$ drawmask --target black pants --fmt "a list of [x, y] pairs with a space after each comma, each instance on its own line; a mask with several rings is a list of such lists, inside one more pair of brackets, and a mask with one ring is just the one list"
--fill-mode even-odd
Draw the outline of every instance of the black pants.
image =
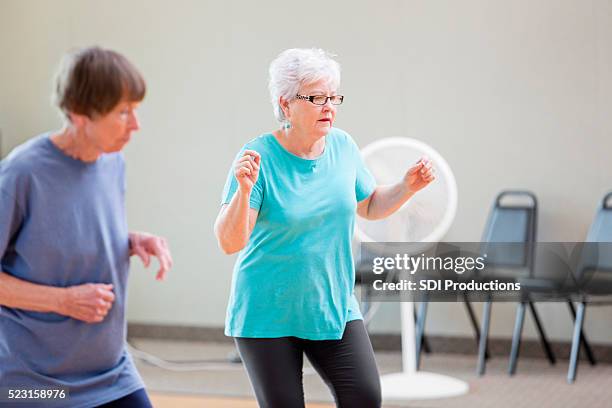
[[302, 379], [303, 355], [305, 354], [313, 366], [331, 390], [338, 408], [379, 408], [381, 403], [380, 379], [369, 338], [362, 320], [348, 322], [341, 340], [306, 340], [293, 337], [273, 338], [234, 338], [244, 363], [260, 408], [301, 408], [305, 407]]
[[144, 389], [140, 389], [119, 399], [110, 402], [102, 405], [97, 408], [152, 408], [152, 405], [145, 390]]

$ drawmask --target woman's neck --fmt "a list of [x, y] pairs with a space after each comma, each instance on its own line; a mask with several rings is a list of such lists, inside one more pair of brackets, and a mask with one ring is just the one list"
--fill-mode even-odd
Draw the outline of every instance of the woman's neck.
[[80, 161], [87, 162], [94, 162], [101, 156], [102, 152], [90, 143], [82, 132], [78, 132], [74, 127], [65, 127], [64, 128], [52, 134], [50, 138], [53, 144], [66, 155]]
[[313, 138], [301, 133], [293, 128], [281, 129], [273, 133], [276, 138], [286, 150], [299, 157], [307, 159], [314, 159], [320, 156], [323, 152], [325, 148], [325, 136], [317, 138]]

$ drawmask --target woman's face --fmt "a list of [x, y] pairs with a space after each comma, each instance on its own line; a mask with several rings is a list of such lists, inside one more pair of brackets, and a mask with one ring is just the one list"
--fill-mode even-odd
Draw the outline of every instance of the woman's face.
[[81, 123], [88, 142], [92, 144], [100, 151], [106, 153], [110, 153], [120, 151], [129, 142], [132, 132], [139, 130], [140, 126], [136, 112], [139, 103], [127, 101], [123, 100], [108, 113], [102, 116], [96, 116], [93, 118], [85, 118]]
[[[291, 128], [301, 133], [311, 135], [317, 139], [326, 135], [333, 125], [336, 113], [336, 106], [331, 104], [329, 99], [325, 105], [316, 105], [307, 100], [299, 99], [292, 99], [288, 103], [281, 101], [285, 115], [291, 124]], [[331, 96], [336, 95], [336, 89], [331, 86], [327, 80], [321, 80], [306, 84], [299, 88], [298, 94], [304, 96], [309, 96], [320, 95]]]

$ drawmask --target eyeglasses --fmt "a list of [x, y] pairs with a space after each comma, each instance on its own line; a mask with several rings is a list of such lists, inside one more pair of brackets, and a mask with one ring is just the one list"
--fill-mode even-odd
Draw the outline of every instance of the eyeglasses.
[[322, 106], [326, 104], [329, 99], [332, 105], [340, 105], [343, 103], [344, 95], [332, 95], [334, 96], [318, 95], [305, 96], [298, 94], [296, 96], [297, 99], [307, 100], [315, 105]]

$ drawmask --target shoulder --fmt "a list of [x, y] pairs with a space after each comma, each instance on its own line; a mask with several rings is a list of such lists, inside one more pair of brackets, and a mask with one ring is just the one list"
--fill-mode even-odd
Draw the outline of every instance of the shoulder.
[[40, 135], [29, 140], [13, 149], [6, 158], [0, 161], [0, 188], [9, 186], [12, 184], [22, 183], [26, 181], [30, 175], [36, 172], [41, 161], [41, 156], [45, 151], [45, 146], [48, 142], [47, 135]]
[[359, 149], [357, 145], [351, 135], [347, 132], [341, 129], [337, 128], [332, 128], [327, 136], [329, 141], [337, 146], [341, 149], [346, 149], [354, 151], [358, 151]]
[[269, 158], [274, 155], [276, 151], [275, 147], [275, 143], [274, 136], [270, 133], [265, 133], [256, 137], [245, 143], [236, 155], [235, 160], [238, 160], [243, 154], [245, 150], [252, 150], [257, 152], [261, 155], [262, 159]]
[[332, 128], [329, 133], [328, 136], [329, 136], [337, 141], [337, 142], [348, 145], [356, 145], [356, 144], [352, 136], [346, 131], [342, 129], [338, 128]]
[[269, 151], [271, 147], [271, 144], [275, 141], [271, 140], [275, 137], [270, 133], [264, 133], [252, 139], [243, 146], [242, 151], [247, 150], [254, 150], [261, 153], [262, 151], [265, 152]]
[[48, 134], [43, 134], [34, 137], [19, 145], [12, 150], [5, 159], [0, 162], [4, 167], [10, 166], [11, 167], [16, 167], [23, 165], [34, 164], [29, 160], [37, 157], [40, 154], [46, 150], [46, 146], [48, 142]]

